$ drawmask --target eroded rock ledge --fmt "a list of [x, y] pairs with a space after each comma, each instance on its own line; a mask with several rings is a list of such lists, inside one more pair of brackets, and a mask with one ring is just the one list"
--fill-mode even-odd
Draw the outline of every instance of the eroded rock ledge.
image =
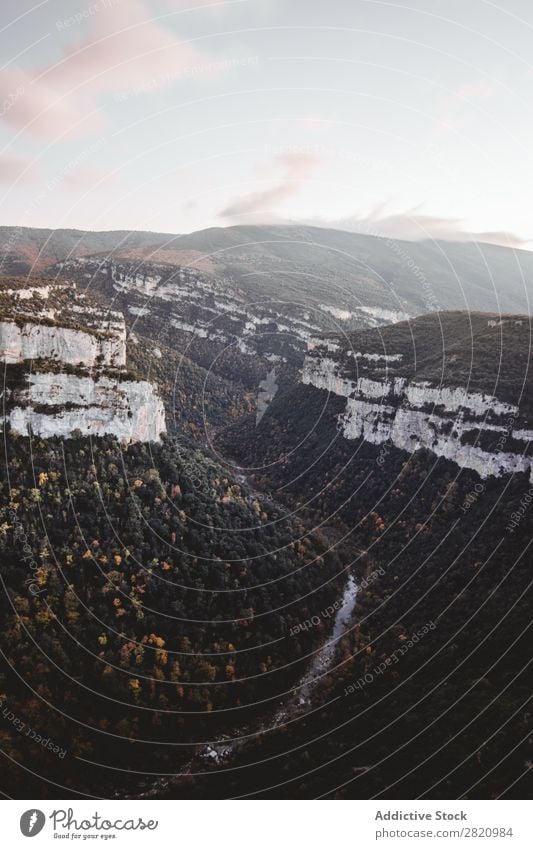
[[120, 313], [103, 310], [91, 305], [68, 284], [32, 280], [31, 289], [16, 279], [0, 282], [0, 299], [3, 307], [0, 323], [0, 359], [5, 363], [5, 378], [3, 390], [3, 421], [23, 435], [33, 433], [45, 438], [55, 436], [70, 437], [75, 431], [88, 436], [112, 435], [130, 441], [159, 441], [166, 429], [164, 408], [155, 386], [147, 381], [133, 379], [126, 369], [126, 336], [124, 318]]
[[[305, 359], [301, 382], [346, 398], [346, 408], [337, 420], [339, 428], [346, 439], [361, 439], [377, 445], [389, 442], [397, 448], [411, 453], [422, 448], [454, 462], [459, 466], [474, 470], [483, 478], [518, 472], [529, 472], [533, 479], [533, 459], [530, 448], [533, 438], [533, 433], [528, 416], [521, 412], [520, 406], [490, 393], [452, 384], [453, 370], [448, 366], [445, 382], [439, 383], [434, 380], [419, 380], [399, 374], [404, 363], [407, 372], [412, 371], [405, 348], [398, 352], [388, 346], [386, 355], [378, 351], [344, 350], [334, 358], [328, 355], [327, 343], [309, 352]], [[477, 332], [486, 334], [485, 328], [498, 328], [493, 319], [488, 318]], [[418, 372], [424, 374], [424, 361], [419, 357]], [[458, 347], [459, 354], [452, 354], [454, 367], [462, 353]], [[358, 365], [362, 362], [364, 374], [358, 373]], [[414, 322], [430, 321], [427, 316]], [[394, 339], [392, 327], [389, 336]]]

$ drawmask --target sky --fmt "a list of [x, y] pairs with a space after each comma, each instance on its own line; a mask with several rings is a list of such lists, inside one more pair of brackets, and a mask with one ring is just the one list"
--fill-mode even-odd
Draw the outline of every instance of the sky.
[[533, 247], [531, 200], [533, 180], [533, 5], [527, 0], [409, 0], [220, 0], [1, 0], [0, 17], [0, 223], [8, 225], [134, 230], [183, 233], [207, 227], [247, 223], [310, 223], [403, 238], [475, 238], [527, 248]]

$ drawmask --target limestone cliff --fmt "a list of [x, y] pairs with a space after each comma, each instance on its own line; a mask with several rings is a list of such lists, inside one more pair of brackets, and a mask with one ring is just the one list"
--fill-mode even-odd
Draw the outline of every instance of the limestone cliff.
[[157, 441], [166, 430], [164, 408], [154, 386], [146, 381], [133, 379], [126, 369], [126, 332], [123, 314], [104, 310], [92, 305], [70, 285], [51, 281], [32, 281], [30, 286], [16, 279], [0, 280], [0, 358], [5, 364], [5, 378], [2, 396], [5, 422], [22, 434], [34, 433], [43, 437], [60, 436], [69, 438], [74, 431], [97, 436], [107, 434], [133, 441]]
[[[351, 346], [339, 340], [340, 351], [333, 355], [327, 344], [315, 348], [306, 355], [301, 382], [346, 398], [346, 408], [339, 418], [338, 427], [346, 439], [362, 439], [373, 444], [389, 443], [408, 453], [424, 448], [463, 467], [475, 470], [482, 478], [532, 470], [533, 423], [529, 403], [527, 358], [529, 349], [530, 319], [522, 316], [507, 316], [505, 321], [481, 314], [442, 313], [423, 317], [371, 333], [354, 335]], [[371, 349], [362, 351], [361, 342]]]

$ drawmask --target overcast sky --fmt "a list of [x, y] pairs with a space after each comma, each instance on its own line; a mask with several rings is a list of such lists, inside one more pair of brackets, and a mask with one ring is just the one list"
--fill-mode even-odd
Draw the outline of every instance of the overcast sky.
[[413, 238], [480, 234], [483, 239], [527, 245], [533, 238], [531, 203], [533, 179], [533, 4], [528, 0], [408, 0], [231, 0], [215, 3], [204, 0], [50, 0], [36, 3], [2, 0], [0, 15], [0, 166], [1, 224], [179, 232], [245, 222], [306, 221]]

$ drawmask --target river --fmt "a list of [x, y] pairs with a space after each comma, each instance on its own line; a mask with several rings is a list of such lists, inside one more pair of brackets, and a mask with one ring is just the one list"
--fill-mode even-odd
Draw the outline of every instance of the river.
[[272, 731], [304, 712], [312, 703], [313, 692], [319, 687], [322, 679], [335, 665], [336, 650], [340, 640], [353, 623], [358, 587], [352, 575], [348, 575], [340, 605], [336, 611], [331, 632], [326, 640], [313, 656], [308, 668], [285, 701], [268, 717], [255, 728], [245, 728], [235, 733], [235, 737], [223, 734], [217, 739], [200, 747], [178, 775], [166, 778], [160, 778], [153, 782], [148, 789], [138, 794], [138, 798], [155, 798], [162, 793], [167, 794], [171, 786], [180, 776], [208, 770], [208, 765], [227, 764], [245, 742], [252, 736]]

